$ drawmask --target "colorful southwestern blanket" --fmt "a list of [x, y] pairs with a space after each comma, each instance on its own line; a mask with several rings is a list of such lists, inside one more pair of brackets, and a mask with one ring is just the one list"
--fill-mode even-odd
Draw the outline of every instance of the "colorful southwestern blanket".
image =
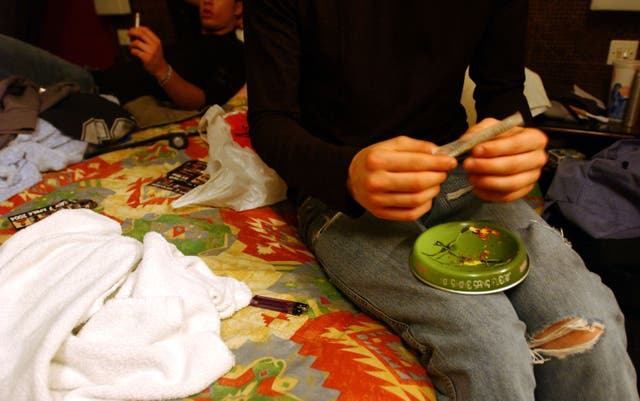
[[[21, 227], [31, 224], [59, 207], [88, 207], [119, 222], [124, 235], [140, 240], [150, 231], [158, 232], [183, 253], [200, 257], [216, 275], [232, 277], [247, 284], [254, 294], [304, 303], [310, 307], [306, 313], [294, 315], [252, 306], [245, 307], [222, 322], [221, 337], [235, 356], [235, 366], [219, 380], [185, 400], [253, 400], [420, 401], [436, 399], [430, 379], [414, 354], [383, 324], [360, 312], [330, 284], [318, 263], [296, 234], [292, 210], [287, 202], [243, 212], [208, 207], [192, 206], [175, 209], [170, 204], [182, 195], [177, 192], [195, 184], [185, 177], [185, 171], [207, 164], [208, 145], [197, 135], [189, 135], [186, 149], [176, 149], [163, 140], [98, 155], [58, 171], [45, 173], [41, 182], [0, 204], [0, 241], [4, 242]], [[136, 132], [131, 136], [134, 141], [162, 136], [172, 132], [192, 132], [199, 120], [195, 119]], [[227, 118], [236, 142], [249, 147], [245, 110], [240, 106]], [[180, 171], [182, 180], [169, 180], [170, 173], [187, 162], [187, 168]]]

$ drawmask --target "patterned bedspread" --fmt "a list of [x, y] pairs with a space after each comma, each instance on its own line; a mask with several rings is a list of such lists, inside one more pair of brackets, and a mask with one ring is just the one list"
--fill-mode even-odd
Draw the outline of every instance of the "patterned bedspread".
[[[8, 217], [63, 203], [85, 200], [95, 201], [94, 210], [120, 222], [125, 235], [141, 239], [146, 232], [157, 231], [187, 255], [196, 255], [203, 259], [215, 274], [234, 277], [247, 283], [255, 294], [303, 302], [309, 305], [308, 312], [299, 316], [248, 306], [222, 322], [222, 338], [236, 356], [236, 366], [220, 379], [187, 400], [329, 400], [352, 401], [375, 400], [436, 400], [432, 384], [416, 358], [386, 326], [359, 312], [329, 283], [315, 259], [298, 237], [292, 223], [292, 209], [285, 203], [244, 212], [197, 206], [174, 209], [170, 205], [180, 194], [150, 184], [188, 160], [207, 160], [208, 147], [198, 135], [191, 135], [187, 149], [173, 149], [166, 140], [103, 154], [56, 172], [45, 173], [40, 183], [0, 204], [0, 212], [4, 217], [0, 224], [0, 242], [17, 232]], [[184, 131], [197, 125], [197, 119], [145, 130], [132, 135], [135, 141], [177, 131]], [[248, 144], [245, 114], [241, 112], [228, 118], [235, 138], [239, 143]]]

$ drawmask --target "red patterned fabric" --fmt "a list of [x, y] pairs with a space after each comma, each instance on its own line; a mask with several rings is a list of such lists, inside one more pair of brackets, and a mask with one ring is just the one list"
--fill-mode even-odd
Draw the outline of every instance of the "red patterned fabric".
[[[416, 358], [386, 326], [358, 312], [328, 281], [314, 257], [299, 239], [291, 218], [291, 210], [284, 204], [242, 212], [198, 206], [173, 209], [171, 203], [181, 195], [149, 184], [190, 159], [205, 160], [208, 154], [207, 144], [197, 135], [191, 135], [188, 149], [174, 150], [165, 141], [104, 154], [78, 163], [63, 170], [44, 174], [42, 182], [0, 204], [0, 212], [4, 217], [0, 225], [0, 241], [4, 241], [16, 231], [7, 217], [69, 200], [90, 199], [97, 204], [95, 210], [120, 222], [124, 234], [140, 239], [149, 231], [159, 232], [186, 254], [200, 256], [216, 274], [234, 277], [247, 283], [255, 294], [303, 302], [309, 305], [309, 312], [299, 316], [248, 306], [222, 322], [222, 337], [237, 358], [235, 367], [219, 380], [186, 400], [328, 400], [353, 401], [376, 400], [436, 400], [431, 382]], [[245, 146], [249, 146], [245, 111], [240, 110], [227, 116], [235, 139]], [[193, 129], [199, 121], [192, 121], [138, 132], [133, 135], [133, 140], [145, 139], [178, 130]]]

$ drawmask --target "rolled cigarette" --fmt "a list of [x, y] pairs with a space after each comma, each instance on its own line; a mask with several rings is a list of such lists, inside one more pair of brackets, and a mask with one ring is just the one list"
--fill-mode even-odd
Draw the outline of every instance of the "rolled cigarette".
[[137, 12], [135, 14], [135, 21], [134, 25], [136, 28], [140, 27], [140, 14], [141, 13]]
[[448, 155], [454, 157], [456, 157], [470, 150], [476, 145], [489, 140], [515, 127], [524, 125], [524, 121], [520, 112], [516, 112], [497, 123], [484, 129], [471, 133], [466, 136], [434, 149], [431, 153], [438, 155]]

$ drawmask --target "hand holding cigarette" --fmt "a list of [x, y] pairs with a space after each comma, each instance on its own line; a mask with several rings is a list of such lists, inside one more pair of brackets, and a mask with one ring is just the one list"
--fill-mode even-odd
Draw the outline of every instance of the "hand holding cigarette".
[[[515, 114], [498, 123], [491, 126], [486, 130], [481, 130], [464, 135], [465, 143], [461, 146], [452, 150], [451, 154], [460, 154], [470, 148], [475, 146], [472, 153], [462, 161], [462, 167], [466, 172], [467, 180], [473, 187], [474, 194], [484, 200], [492, 202], [509, 202], [527, 195], [538, 180], [547, 159], [546, 151], [547, 137], [542, 131], [534, 127], [512, 128], [522, 125], [522, 116]], [[479, 146], [477, 144], [488, 139], [492, 140]], [[509, 130], [509, 135], [498, 135]]]
[[517, 126], [521, 126], [525, 123], [520, 112], [517, 112], [507, 117], [496, 124], [481, 130], [469, 134], [463, 137], [444, 145], [434, 149], [432, 154], [439, 155], [448, 155], [454, 157], [456, 157], [472, 149], [472, 148], [480, 143], [487, 141]]
[[[132, 55], [140, 59], [146, 71], [160, 81], [166, 75], [169, 68], [168, 64], [164, 56], [163, 45], [161, 39], [149, 28], [145, 26], [134, 26], [129, 29], [128, 33], [131, 39], [129, 46], [129, 50]], [[136, 13], [135, 20], [136, 25], [140, 25], [140, 20], [139, 13]]]

